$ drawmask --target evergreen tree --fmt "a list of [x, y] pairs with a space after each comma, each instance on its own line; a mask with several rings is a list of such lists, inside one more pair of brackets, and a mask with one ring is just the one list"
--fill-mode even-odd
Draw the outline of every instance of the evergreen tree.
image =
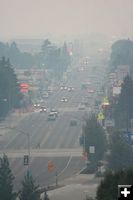
[[118, 199], [118, 185], [132, 185], [133, 175], [133, 170], [132, 168], [127, 170], [122, 170], [115, 172], [110, 171], [106, 173], [104, 178], [99, 185], [97, 189], [96, 198], [98, 200], [113, 200]]
[[122, 132], [116, 131], [118, 132], [114, 132], [112, 136], [111, 145], [111, 153], [109, 159], [109, 168], [113, 170], [118, 170], [130, 168], [133, 164], [133, 150], [131, 146], [126, 140], [126, 138], [124, 138], [124, 134]]
[[[84, 145], [83, 143], [86, 153], [87, 151], [88, 156], [88, 160], [91, 161], [92, 164], [97, 165], [99, 161], [103, 158], [106, 148], [106, 142], [105, 133], [101, 126], [100, 125], [97, 121], [96, 116], [92, 114], [90, 117], [85, 120], [85, 126], [83, 126], [83, 137]], [[95, 152], [94, 153], [90, 153], [90, 146], [94, 146], [95, 150]]]
[[1, 158], [0, 159], [0, 199], [3, 200], [14, 200], [16, 199], [16, 195], [13, 191], [13, 182], [14, 178], [10, 168], [8, 159], [6, 155], [5, 155]]
[[23, 182], [22, 183], [22, 188], [20, 192], [20, 197], [19, 195], [20, 200], [40, 200], [40, 192], [38, 190], [39, 186], [35, 186], [35, 183], [31, 175], [30, 176], [28, 172], [27, 174], [24, 178]]
[[14, 108], [18, 107], [22, 96], [20, 93], [19, 89], [19, 85], [18, 85], [16, 76], [12, 67], [11, 66], [9, 59], [7, 60], [3, 57], [1, 61], [0, 59], [0, 108], [1, 112], [0, 113], [0, 117], [5, 117], [8, 113], [8, 112]]
[[133, 81], [128, 75], [127, 78], [126, 76], [122, 85], [121, 94], [119, 96], [118, 101], [114, 107], [114, 116], [117, 128], [128, 128], [130, 125], [130, 121], [132, 117], [133, 119], [133, 104], [132, 106], [133, 100]]
[[119, 40], [115, 42], [112, 46], [112, 50], [110, 62], [111, 66], [113, 66], [115, 68], [119, 65], [128, 65], [132, 67], [133, 67], [133, 41], [132, 41], [128, 39], [129, 40]]
[[71, 61], [70, 56], [68, 52], [66, 43], [64, 43], [63, 47], [61, 49], [61, 64], [63, 71], [66, 71], [67, 67], [70, 65]]

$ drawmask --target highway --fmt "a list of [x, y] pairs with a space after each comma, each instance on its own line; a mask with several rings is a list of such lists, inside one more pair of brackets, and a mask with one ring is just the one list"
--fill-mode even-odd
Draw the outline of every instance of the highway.
[[[30, 170], [37, 182], [41, 186], [46, 186], [55, 182], [55, 172], [57, 171], [59, 176], [59, 180], [69, 177], [79, 172], [84, 166], [85, 162], [82, 157], [82, 148], [79, 144], [79, 138], [82, 131], [83, 119], [86, 114], [89, 115], [93, 111], [95, 99], [97, 94], [97, 90], [99, 90], [102, 84], [104, 79], [103, 74], [103, 70], [101, 70], [101, 66], [99, 66], [99, 70], [93, 70], [91, 66], [83, 71], [79, 71], [74, 68], [72, 72], [68, 76], [68, 80], [65, 85], [74, 87], [74, 91], [61, 90], [60, 87], [51, 94], [45, 102], [47, 109], [47, 113], [42, 113], [36, 112], [30, 113], [24, 118], [13, 128], [13, 124], [10, 124], [11, 130], [8, 124], [7, 125], [8, 128], [5, 128], [5, 132], [1, 134], [0, 139], [0, 155], [5, 152], [8, 156], [10, 161], [11, 167], [15, 176], [15, 187], [19, 188], [24, 175], [27, 170], [27, 166], [23, 166], [23, 156], [28, 154], [28, 141], [27, 134], [30, 138], [30, 153], [31, 157], [30, 162]], [[48, 121], [48, 113], [51, 108], [55, 108], [59, 111], [59, 115], [55, 121]], [[89, 94], [87, 90], [81, 89], [81, 83], [89, 80], [91, 83], [89, 88], [95, 90], [95, 94]], [[78, 110], [78, 105], [82, 102], [83, 98], [89, 96], [89, 105], [83, 110]], [[48, 172], [48, 161], [51, 159], [55, 166], [55, 170], [52, 172]], [[72, 127], [70, 123], [73, 118], [77, 121], [77, 125], [73, 126]], [[68, 102], [61, 102], [61, 99], [64, 97], [68, 98]], [[91, 77], [92, 73], [95, 78]]]

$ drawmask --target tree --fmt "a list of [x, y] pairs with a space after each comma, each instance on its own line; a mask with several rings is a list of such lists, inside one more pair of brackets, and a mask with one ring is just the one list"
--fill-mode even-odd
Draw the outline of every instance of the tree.
[[130, 144], [128, 144], [128, 143], [124, 137], [124, 134], [122, 132], [118, 131], [116, 132], [114, 132], [112, 136], [111, 143], [111, 153], [109, 157], [109, 168], [113, 170], [118, 170], [130, 168], [133, 164], [133, 150]]
[[[85, 125], [83, 126], [83, 130], [84, 146], [86, 153], [87, 151], [89, 162], [90, 160], [92, 164], [97, 165], [99, 161], [103, 158], [106, 148], [106, 144], [105, 133], [103, 129], [97, 121], [96, 116], [92, 114], [90, 117], [85, 120]], [[95, 150], [94, 154], [90, 153], [90, 146], [94, 146]]]
[[133, 81], [128, 75], [127, 78], [126, 76], [122, 85], [121, 92], [121, 93], [118, 98], [118, 100], [116, 104], [115, 106], [114, 104], [114, 113], [115, 123], [118, 129], [119, 128], [128, 128], [130, 125], [130, 121], [132, 117], [133, 119], [133, 104], [132, 106], [133, 98]]
[[0, 113], [0, 117], [5, 117], [8, 113], [8, 112], [14, 108], [19, 107], [20, 99], [21, 101], [22, 96], [20, 92], [18, 82], [16, 76], [12, 67], [10, 63], [9, 59], [7, 60], [3, 57], [1, 61], [0, 59], [0, 108], [1, 112]]
[[13, 65], [17, 68], [21, 67], [22, 68], [28, 67], [28, 68], [33, 66], [36, 62], [35, 61], [36, 56], [32, 56], [32, 54], [25, 52], [21, 52], [17, 46], [18, 45], [14, 42], [13, 41], [10, 45], [2, 43], [1, 41], [0, 43], [0, 57], [8, 57]]
[[112, 46], [112, 50], [110, 62], [110, 65], [114, 67], [115, 68], [117, 67], [115, 66], [122, 65], [128, 65], [132, 67], [133, 67], [133, 41], [132, 41], [128, 39], [129, 40], [119, 40], [115, 42]]
[[66, 71], [67, 67], [70, 65], [71, 61], [70, 56], [68, 52], [66, 43], [64, 43], [63, 47], [61, 49], [61, 62], [62, 70], [65, 71]]
[[13, 183], [14, 177], [12, 173], [10, 168], [8, 159], [6, 155], [3, 155], [2, 159], [1, 157], [0, 160], [0, 199], [5, 200], [14, 200], [16, 199], [16, 195], [13, 191]]
[[65, 42], [63, 46], [63, 47], [60, 48], [54, 45], [47, 39], [46, 39], [43, 44], [42, 46], [40, 55], [41, 65], [44, 65], [45, 68], [52, 70], [53, 74], [53, 77], [57, 77], [55, 78], [60, 79], [62, 77], [63, 73], [67, 68], [69, 64], [70, 66], [70, 57], [67, 50], [67, 46]]
[[27, 174], [24, 178], [23, 182], [22, 183], [22, 188], [20, 192], [20, 197], [19, 195], [20, 200], [40, 200], [40, 194], [39, 189], [38, 191], [39, 186], [36, 186], [34, 181], [32, 177], [32, 174], [31, 176], [28, 172]]
[[104, 178], [99, 185], [97, 189], [96, 198], [98, 200], [111, 200], [118, 199], [118, 185], [132, 185], [133, 175], [133, 169], [130, 169], [126, 170], [122, 170], [115, 172], [111, 171], [107, 172]]
[[45, 39], [41, 48], [40, 58], [41, 62], [41, 64], [45, 66], [46, 67], [48, 67], [49, 63], [48, 65], [49, 61], [49, 57], [51, 50], [53, 47], [51, 43], [47, 38], [46, 41]]

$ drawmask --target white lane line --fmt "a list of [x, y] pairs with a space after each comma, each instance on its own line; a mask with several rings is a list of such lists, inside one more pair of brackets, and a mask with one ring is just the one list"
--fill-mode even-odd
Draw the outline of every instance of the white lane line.
[[68, 167], [72, 159], [72, 156], [70, 156], [67, 164], [65, 167], [57, 176], [59, 176], [64, 173], [64, 172]]

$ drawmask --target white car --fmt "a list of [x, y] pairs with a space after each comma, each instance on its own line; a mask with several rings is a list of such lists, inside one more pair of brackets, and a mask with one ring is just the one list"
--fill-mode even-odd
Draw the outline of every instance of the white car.
[[69, 100], [67, 98], [63, 97], [61, 100], [61, 102], [67, 102]]
[[74, 90], [74, 87], [68, 87], [68, 90], [69, 92]]
[[45, 106], [41, 106], [40, 109], [40, 113], [46, 112], [47, 110]]
[[67, 86], [61, 86], [60, 89], [63, 90], [67, 90]]
[[48, 92], [44, 93], [43, 94], [43, 98], [48, 98], [49, 96]]
[[40, 107], [40, 103], [34, 103], [34, 107]]
[[81, 110], [85, 110], [85, 105], [83, 104], [79, 104], [78, 109]]
[[50, 113], [56, 114], [55, 115], [57, 118], [58, 116], [58, 111], [57, 110], [53, 108], [54, 109], [51, 109]]

